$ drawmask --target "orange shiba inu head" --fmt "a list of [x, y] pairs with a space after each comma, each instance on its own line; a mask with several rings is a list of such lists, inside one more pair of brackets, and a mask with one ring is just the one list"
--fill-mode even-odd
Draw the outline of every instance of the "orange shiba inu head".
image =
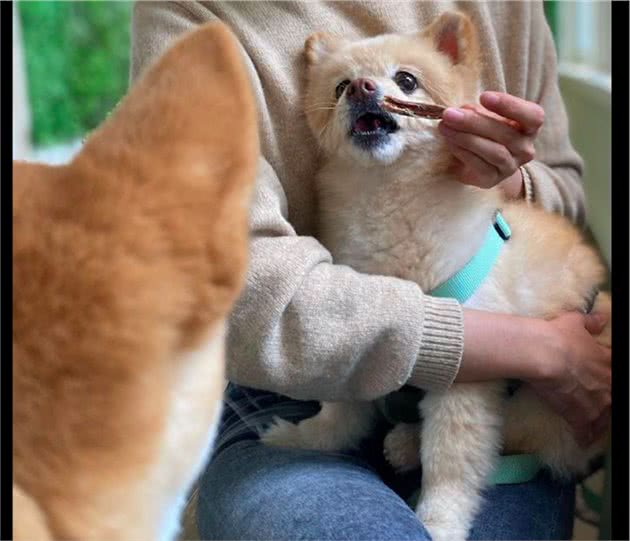
[[408, 150], [419, 149], [433, 136], [433, 130], [422, 129], [436, 125], [434, 120], [407, 118], [386, 112], [380, 107], [384, 95], [406, 100], [445, 105], [458, 105], [465, 101], [473, 101], [477, 98], [479, 73], [477, 40], [474, 28], [468, 17], [458, 12], [445, 12], [420, 33], [405, 35], [387, 34], [354, 42], [326, 33], [317, 33], [310, 36], [305, 43], [307, 66], [307, 90], [305, 100], [307, 119], [324, 152], [368, 163], [392, 163]]
[[110, 117], [90, 137], [74, 161], [59, 167], [14, 162], [13, 235], [13, 383], [14, 539], [172, 539], [176, 535], [180, 513], [187, 492], [208, 455], [217, 424], [224, 384], [224, 322], [239, 292], [246, 268], [248, 240], [247, 208], [258, 156], [257, 122], [253, 94], [235, 39], [223, 24], [211, 23], [182, 38], [140, 79]]

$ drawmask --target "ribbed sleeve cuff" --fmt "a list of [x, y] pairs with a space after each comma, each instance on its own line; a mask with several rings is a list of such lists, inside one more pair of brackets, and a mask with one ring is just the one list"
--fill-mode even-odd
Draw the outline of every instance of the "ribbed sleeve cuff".
[[463, 352], [463, 313], [461, 305], [454, 299], [432, 297], [427, 295], [424, 299], [424, 314], [422, 327], [422, 341], [417, 359], [407, 383], [416, 387], [430, 391], [446, 390], [453, 382], [459, 369]]
[[529, 172], [525, 166], [521, 166], [520, 169], [522, 175], [524, 188], [525, 201], [530, 204], [534, 202], [534, 198], [535, 198], [534, 194], [533, 183]]
[[[557, 187], [550, 177], [544, 166], [534, 161], [532, 161], [522, 167], [524, 174], [524, 178], [526, 195], [529, 188], [529, 198], [526, 196], [528, 202], [537, 204], [546, 210], [552, 212], [562, 207], [562, 201]], [[530, 184], [528, 189], [527, 183]]]

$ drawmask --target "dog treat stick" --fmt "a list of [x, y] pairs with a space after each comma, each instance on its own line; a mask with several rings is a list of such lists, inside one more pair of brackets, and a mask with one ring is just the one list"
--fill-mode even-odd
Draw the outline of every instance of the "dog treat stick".
[[415, 102], [408, 102], [396, 99], [389, 96], [384, 96], [382, 104], [383, 109], [389, 112], [406, 116], [410, 116], [433, 119], [441, 119], [444, 111], [446, 107], [438, 105]]

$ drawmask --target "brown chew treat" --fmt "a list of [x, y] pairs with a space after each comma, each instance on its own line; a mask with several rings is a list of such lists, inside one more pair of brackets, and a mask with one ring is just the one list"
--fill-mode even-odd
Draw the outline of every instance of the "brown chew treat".
[[441, 119], [444, 111], [446, 107], [438, 105], [414, 102], [408, 102], [396, 99], [389, 96], [384, 96], [382, 104], [382, 108], [391, 113], [407, 116], [419, 117], [433, 119]]

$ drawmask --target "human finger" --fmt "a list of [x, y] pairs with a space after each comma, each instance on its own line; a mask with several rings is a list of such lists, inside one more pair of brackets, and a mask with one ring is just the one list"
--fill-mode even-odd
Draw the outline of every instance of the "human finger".
[[492, 165], [498, 170], [500, 179], [506, 178], [512, 174], [520, 165], [515, 158], [506, 147], [489, 139], [469, 133], [454, 130], [442, 123], [439, 127], [439, 131], [447, 138], [458, 146], [474, 154], [488, 163]]
[[499, 182], [499, 174], [496, 168], [471, 152], [463, 148], [452, 142], [447, 140], [447, 145], [451, 153], [461, 162], [464, 167], [463, 173], [461, 176], [460, 181], [483, 188], [491, 188]]
[[476, 135], [493, 141], [506, 147], [517, 160], [520, 166], [535, 158], [535, 149], [532, 139], [525, 135], [496, 115], [491, 115], [489, 111], [482, 111], [477, 108], [462, 107], [464, 108], [448, 108], [443, 114], [443, 121], [448, 127], [458, 131]]
[[585, 328], [593, 335], [597, 335], [600, 334], [606, 325], [609, 319], [608, 315], [601, 312], [592, 312], [592, 313], [585, 315], [584, 324]]
[[500, 115], [518, 122], [521, 125], [523, 133], [530, 135], [536, 134], [543, 124], [545, 116], [544, 109], [534, 102], [528, 101], [506, 93], [485, 91], [481, 94], [480, 99], [481, 104], [488, 109]]

